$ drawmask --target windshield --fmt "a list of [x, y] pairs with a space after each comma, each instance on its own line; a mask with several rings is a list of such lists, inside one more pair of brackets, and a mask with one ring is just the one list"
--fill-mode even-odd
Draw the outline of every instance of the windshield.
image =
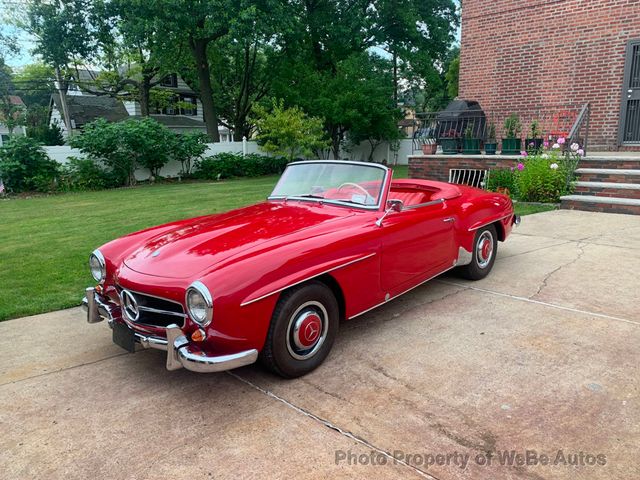
[[269, 198], [306, 199], [322, 201], [353, 206], [375, 207], [379, 205], [385, 178], [386, 169], [374, 164], [370, 165], [353, 164], [344, 162], [312, 162], [292, 164], [287, 167]]

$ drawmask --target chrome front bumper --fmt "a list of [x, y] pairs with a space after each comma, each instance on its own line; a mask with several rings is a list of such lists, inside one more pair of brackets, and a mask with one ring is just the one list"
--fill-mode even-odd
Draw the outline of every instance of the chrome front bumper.
[[[258, 357], [258, 351], [254, 349], [244, 351], [229, 355], [211, 356], [206, 355], [199, 351], [194, 350], [185, 334], [176, 324], [166, 327], [167, 338], [145, 335], [135, 332], [135, 340], [147, 349], [152, 348], [167, 351], [167, 357], [166, 366], [168, 370], [176, 370], [183, 367], [194, 372], [207, 373], [225, 371], [254, 363]], [[117, 314], [114, 307], [103, 301], [93, 288], [87, 288], [82, 304], [87, 314], [87, 323], [96, 323], [106, 320], [111, 328]]]

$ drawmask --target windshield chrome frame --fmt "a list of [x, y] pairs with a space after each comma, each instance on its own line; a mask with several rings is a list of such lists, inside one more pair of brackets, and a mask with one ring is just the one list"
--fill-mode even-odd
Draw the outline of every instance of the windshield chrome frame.
[[381, 207], [384, 203], [386, 195], [385, 189], [388, 188], [391, 169], [383, 165], [375, 163], [335, 160], [308, 160], [289, 163], [286, 168], [293, 165], [318, 164], [327, 164], [350, 165], [381, 169], [385, 172], [381, 184], [380, 194], [376, 205], [367, 205], [322, 198], [315, 198], [299, 196], [273, 195], [268, 195], [267, 200], [284, 200], [309, 201], [317, 203], [324, 203], [366, 210], [374, 210], [379, 211]]

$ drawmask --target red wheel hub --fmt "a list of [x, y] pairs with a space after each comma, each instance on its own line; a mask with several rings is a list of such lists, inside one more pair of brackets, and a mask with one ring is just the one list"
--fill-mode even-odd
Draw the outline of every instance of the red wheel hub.
[[316, 314], [308, 314], [300, 324], [297, 333], [298, 339], [297, 337], [298, 343], [304, 347], [311, 347], [318, 339], [322, 330], [322, 323], [320, 317]]
[[484, 260], [488, 259], [491, 253], [491, 243], [489, 240], [485, 239], [482, 245], [482, 256]]

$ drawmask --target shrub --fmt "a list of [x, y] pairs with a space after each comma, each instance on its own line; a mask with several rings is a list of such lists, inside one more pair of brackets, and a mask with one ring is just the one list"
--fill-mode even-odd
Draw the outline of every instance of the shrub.
[[282, 172], [286, 166], [289, 160], [281, 157], [272, 157], [256, 154], [249, 154], [245, 156], [238, 153], [219, 153], [219, 154], [196, 161], [195, 170], [195, 177], [203, 179], [214, 180], [226, 178], [239, 177], [253, 177], [272, 174], [278, 174]]
[[505, 134], [505, 138], [509, 139], [513, 139], [519, 137], [521, 133], [522, 129], [522, 125], [519, 117], [516, 113], [512, 113], [510, 116], [505, 119], [503, 127]]
[[36, 140], [22, 136], [12, 136], [8, 142], [0, 148], [0, 176], [8, 191], [16, 193], [26, 191], [48, 192], [56, 189], [55, 181], [59, 171], [59, 165], [49, 158], [41, 146]]
[[171, 157], [175, 160], [180, 162], [182, 167], [181, 175], [191, 175], [192, 161], [196, 161], [200, 160], [207, 149], [208, 138], [205, 134], [199, 133], [187, 133], [185, 134], [179, 134], [174, 136], [174, 141], [171, 150]]
[[56, 124], [51, 126], [45, 125], [30, 127], [28, 127], [26, 132], [27, 136], [47, 146], [64, 145], [64, 139], [60, 127]]
[[512, 197], [517, 197], [517, 192], [516, 175], [513, 169], [500, 169], [498, 170], [491, 170], [489, 174], [486, 186], [487, 190], [496, 192], [500, 190], [507, 189]]
[[71, 191], [96, 190], [117, 186], [118, 180], [111, 174], [97, 163], [91, 159], [83, 158], [70, 157], [68, 163], [62, 167], [62, 171], [59, 184], [60, 190]]
[[311, 156], [316, 152], [329, 146], [329, 142], [325, 138], [322, 119], [308, 116], [298, 107], [285, 108], [284, 103], [281, 99], [279, 102], [273, 101], [271, 112], [258, 105], [253, 108], [258, 118], [256, 122], [258, 143], [264, 150], [281, 156], [285, 156], [290, 160], [302, 155]]
[[103, 119], [99, 119], [85, 126], [82, 134], [71, 139], [71, 145], [79, 149], [89, 158], [96, 162], [104, 164], [114, 175], [118, 180], [120, 184], [129, 185], [135, 184], [135, 178], [134, 173], [137, 167], [143, 167], [149, 169], [151, 177], [157, 176], [161, 168], [169, 161], [172, 148], [175, 144], [174, 134], [165, 127], [152, 119], [146, 118], [141, 120], [131, 119], [117, 123], [110, 123]]

